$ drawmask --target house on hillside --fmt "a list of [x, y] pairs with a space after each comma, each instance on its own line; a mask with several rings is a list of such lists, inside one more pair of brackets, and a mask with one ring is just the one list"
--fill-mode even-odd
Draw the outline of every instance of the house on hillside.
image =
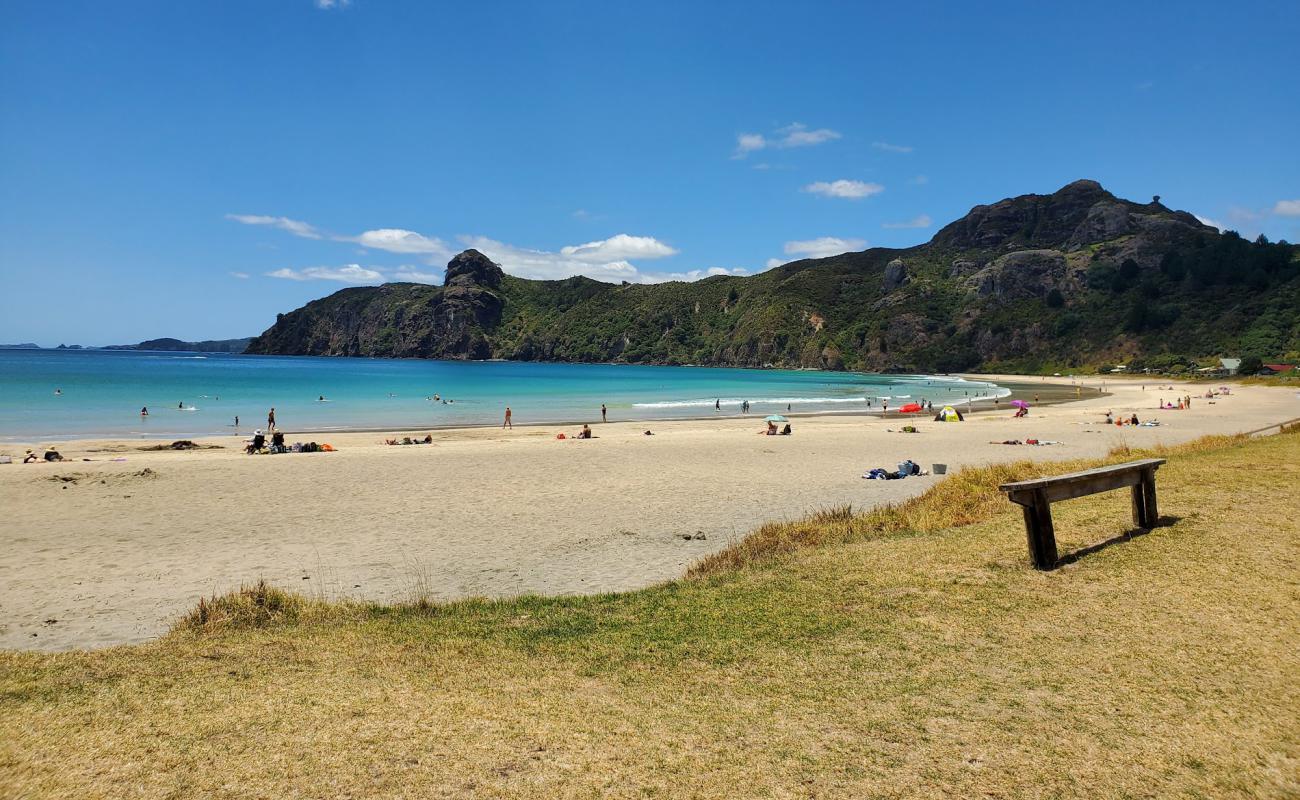
[[1219, 369], [1221, 374], [1226, 375], [1236, 375], [1240, 367], [1242, 359], [1238, 358], [1221, 358], [1219, 361]]
[[1290, 372], [1296, 369], [1296, 365], [1290, 364], [1263, 364], [1258, 373], [1260, 375], [1275, 375]]

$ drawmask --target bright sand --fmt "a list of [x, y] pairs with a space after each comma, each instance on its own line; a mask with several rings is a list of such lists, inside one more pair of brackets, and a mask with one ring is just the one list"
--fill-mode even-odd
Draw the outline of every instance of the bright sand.
[[[1030, 458], [1044, 460], [1099, 456], [1119, 445], [1173, 444], [1213, 433], [1247, 432], [1300, 417], [1296, 390], [1240, 385], [1213, 403], [1197, 397], [1188, 411], [1155, 411], [1157, 399], [1205, 392], [1204, 384], [1161, 391], [1133, 379], [1105, 382], [1112, 396], [1032, 409], [1030, 417], [1015, 420], [1006, 405], [957, 424], [934, 423], [929, 417], [794, 417], [792, 437], [760, 437], [761, 419], [730, 416], [693, 421], [595, 424], [595, 441], [555, 440], [559, 426], [438, 431], [432, 445], [385, 447], [382, 434], [355, 433], [328, 437], [338, 453], [243, 456], [238, 437], [203, 440], [226, 449], [182, 452], [139, 452], [142, 442], [71, 442], [60, 446], [67, 463], [0, 466], [0, 495], [5, 543], [0, 555], [0, 647], [54, 650], [138, 642], [159, 636], [201, 597], [259, 579], [316, 596], [402, 602], [422, 593], [434, 599], [538, 593], [557, 594], [625, 590], [680, 577], [691, 562], [742, 537], [764, 521], [797, 518], [813, 510], [847, 504], [862, 508], [915, 496], [939, 479], [932, 476], [893, 481], [863, 481], [863, 472], [911, 458], [928, 470], [936, 461], [950, 466]], [[1119, 428], [1100, 424], [1105, 411], [1161, 420], [1158, 428]], [[989, 442], [1030, 438], [1064, 441], [1060, 446], [1005, 446]], [[921, 428], [916, 435], [894, 432], [907, 423]], [[6, 446], [3, 452], [19, 457], [24, 447]], [[1040, 379], [1004, 377], [1023, 384]]]

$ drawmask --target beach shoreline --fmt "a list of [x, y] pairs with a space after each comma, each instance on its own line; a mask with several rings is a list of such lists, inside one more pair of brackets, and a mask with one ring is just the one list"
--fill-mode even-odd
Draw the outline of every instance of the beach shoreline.
[[[195, 439], [221, 449], [141, 451], [141, 439], [90, 439], [59, 443], [65, 462], [0, 465], [0, 502], [10, 542], [0, 557], [0, 648], [56, 650], [140, 642], [159, 636], [200, 598], [261, 579], [320, 598], [399, 603], [419, 594], [433, 600], [621, 591], [679, 578], [693, 562], [738, 540], [765, 521], [796, 519], [814, 511], [848, 504], [859, 510], [906, 499], [934, 485], [935, 475], [894, 481], [863, 481], [862, 473], [910, 459], [929, 469], [1024, 459], [1057, 460], [1099, 456], [1116, 447], [1175, 444], [1210, 434], [1247, 432], [1300, 417], [1300, 403], [1291, 389], [1244, 385], [1213, 401], [1195, 398], [1188, 411], [1156, 411], [1157, 399], [1205, 392], [1205, 386], [1164, 381], [1143, 391], [1138, 381], [1107, 380], [1108, 394], [1035, 407], [1026, 418], [1013, 418], [1006, 404], [975, 411], [965, 423], [935, 423], [930, 416], [792, 415], [793, 437], [761, 437], [762, 414], [660, 422], [592, 422], [596, 440], [555, 439], [557, 433], [576, 434], [576, 423], [434, 430], [432, 445], [386, 446], [382, 441], [428, 428], [330, 434], [336, 452], [246, 457], [241, 434]], [[1105, 411], [1161, 420], [1159, 428], [1102, 425]], [[994, 444], [1031, 438], [1063, 444], [1037, 447]]]
[[[1039, 405], [1054, 405], [1107, 394], [1101, 389], [1083, 384], [1064, 384], [1058, 378], [1045, 383], [1034, 383], [1021, 376], [1011, 376], [1011, 380], [997, 381], [996, 388], [1007, 390], [1007, 394], [994, 398], [978, 397], [940, 403], [935, 409], [951, 404], [966, 413], [976, 414], [999, 409], [996, 401], [1012, 399], [1019, 393]], [[95, 442], [152, 441], [246, 437], [266, 428], [263, 424], [241, 425], [228, 432], [180, 435], [162, 432], [142, 432], [129, 437], [118, 434], [86, 435], [81, 433], [34, 438], [17, 434], [0, 436], [0, 454], [16, 448], [35, 448], [53, 443], [61, 447], [82, 447]], [[333, 426], [301, 428], [276, 426], [288, 436], [312, 437], [421, 431], [426, 432], [453, 433], [457, 431], [501, 428], [500, 422], [458, 423], [415, 425], [404, 427], [364, 424], [357, 426]], [[775, 412], [792, 418], [853, 417], [887, 419], [900, 418], [897, 404], [888, 413], [879, 407], [780, 411]], [[742, 414], [725, 407], [722, 412], [658, 417], [642, 417], [617, 421], [633, 424], [654, 424], [716, 420], [761, 418], [760, 412]], [[594, 422], [598, 411], [593, 410], [593, 416], [550, 420], [514, 422], [515, 427], [541, 427], [576, 426]], [[980, 375], [938, 375], [937, 379], [959, 378], [977, 381]], [[1076, 388], [1082, 388], [1082, 396], [1075, 393]]]

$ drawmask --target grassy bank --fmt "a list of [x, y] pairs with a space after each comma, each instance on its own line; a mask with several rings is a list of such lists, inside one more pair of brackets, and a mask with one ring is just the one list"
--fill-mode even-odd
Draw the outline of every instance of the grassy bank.
[[[1300, 587], [1300, 437], [1289, 433], [1252, 441], [1224, 437], [1177, 450], [1159, 474], [1161, 511], [1175, 522], [1046, 574], [1028, 568], [1020, 513], [995, 492], [999, 481], [1086, 465], [1021, 465], [963, 471], [908, 504], [860, 515], [840, 509], [801, 524], [765, 526], [746, 542], [698, 565], [688, 580], [620, 595], [391, 607], [323, 604], [261, 586], [203, 605], [163, 641], [147, 646], [64, 654], [0, 653], [0, 796], [282, 797], [417, 796], [870, 796], [1115, 797], [1142, 796], [1285, 797], [1300, 792]], [[1127, 525], [1127, 495], [1117, 491], [1060, 505], [1056, 514], [1062, 552], [1111, 537]]]

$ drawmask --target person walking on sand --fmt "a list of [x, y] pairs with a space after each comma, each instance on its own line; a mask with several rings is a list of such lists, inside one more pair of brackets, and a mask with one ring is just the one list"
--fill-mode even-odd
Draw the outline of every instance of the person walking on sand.
[[512, 410], [508, 405], [505, 409], [504, 419], [502, 427], [503, 429], [508, 428], [512, 429]]
[[602, 422], [607, 422], [607, 409], [606, 405], [602, 402], [601, 408]]
[[268, 430], [273, 431], [276, 427], [275, 412], [275, 408], [271, 407], [268, 413], [267, 426]]

